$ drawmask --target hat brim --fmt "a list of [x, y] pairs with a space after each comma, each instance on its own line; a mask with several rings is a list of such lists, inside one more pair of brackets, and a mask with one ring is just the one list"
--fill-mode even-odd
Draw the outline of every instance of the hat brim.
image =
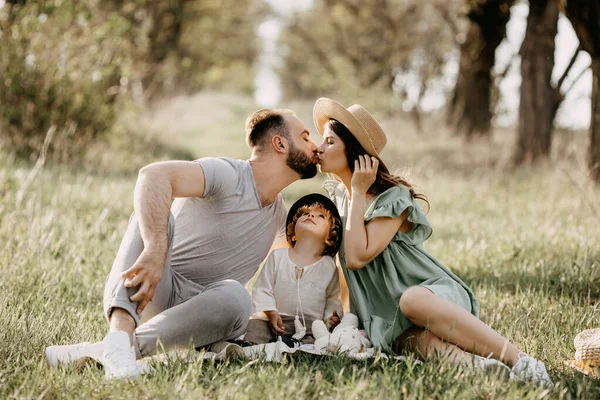
[[325, 126], [332, 118], [343, 124], [358, 141], [368, 154], [377, 158], [387, 171], [387, 168], [379, 155], [370, 139], [368, 134], [365, 129], [351, 112], [347, 110], [344, 106], [329, 98], [319, 98], [315, 103], [313, 110], [313, 120], [319, 134], [324, 137]]
[[338, 210], [334, 203], [327, 197], [318, 193], [314, 193], [303, 196], [299, 199], [290, 207], [286, 220], [286, 237], [288, 244], [292, 245], [291, 236], [287, 231], [287, 227], [294, 217], [299, 208], [316, 203], [322, 204], [327, 210], [331, 212], [334, 218], [338, 221], [340, 228], [338, 235], [338, 239], [334, 246], [334, 249], [336, 253], [338, 252], [341, 244], [343, 227], [342, 220]]

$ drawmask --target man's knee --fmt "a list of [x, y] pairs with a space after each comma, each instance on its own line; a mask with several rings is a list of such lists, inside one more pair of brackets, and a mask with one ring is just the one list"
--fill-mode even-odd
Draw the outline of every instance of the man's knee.
[[229, 313], [231, 317], [238, 317], [244, 319], [249, 319], [252, 312], [252, 302], [251, 297], [247, 289], [240, 283], [234, 280], [224, 280], [212, 284], [210, 288], [222, 302], [224, 310]]
[[238, 315], [244, 320], [247, 321], [250, 317], [252, 313], [252, 300], [250, 295], [247, 289], [243, 285], [236, 281], [232, 280], [223, 281], [227, 288], [227, 291], [230, 292], [231, 304], [234, 309], [234, 312]]
[[244, 333], [248, 324], [252, 311], [252, 301], [250, 295], [245, 287], [238, 282], [233, 280], [225, 280], [211, 284], [207, 290], [211, 291], [212, 300], [219, 305], [218, 319], [218, 323], [223, 324], [225, 331], [225, 336], [221, 339], [226, 340], [235, 338]]

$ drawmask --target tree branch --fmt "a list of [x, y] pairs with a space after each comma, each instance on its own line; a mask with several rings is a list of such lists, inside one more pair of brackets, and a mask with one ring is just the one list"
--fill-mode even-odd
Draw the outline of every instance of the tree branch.
[[556, 86], [556, 87], [559, 91], [568, 75], [571, 69], [574, 65], [577, 58], [582, 48], [581, 44], [579, 44], [569, 63], [558, 82]]
[[582, 76], [587, 72], [591, 65], [582, 70], [579, 74], [572, 82], [568, 89], [563, 93], [563, 96], [566, 96], [571, 90]]

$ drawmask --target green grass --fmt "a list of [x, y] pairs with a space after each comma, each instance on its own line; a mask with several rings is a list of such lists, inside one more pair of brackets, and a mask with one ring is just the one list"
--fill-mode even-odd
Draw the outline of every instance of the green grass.
[[[434, 398], [472, 399], [477, 398], [600, 398], [600, 381], [563, 366], [574, 355], [573, 338], [582, 329], [600, 327], [600, 217], [597, 212], [600, 188], [588, 185], [580, 162], [584, 153], [581, 134], [557, 138], [570, 151], [556, 153], [553, 163], [511, 171], [505, 166], [512, 136], [499, 133], [491, 144], [483, 142], [467, 146], [443, 134], [420, 137], [400, 118], [384, 122], [391, 139], [383, 159], [391, 166], [411, 168], [411, 177], [433, 204], [428, 216], [435, 230], [425, 248], [470, 284], [482, 304], [481, 318], [522, 349], [545, 361], [557, 386], [552, 392], [436, 362], [421, 365], [377, 359], [360, 361], [299, 355], [288, 357], [282, 365], [231, 359], [225, 362], [176, 360], [154, 366], [151, 374], [136, 382], [106, 382], [99, 368], [49, 370], [45, 363], [42, 350], [49, 345], [101, 340], [107, 331], [101, 308], [103, 286], [132, 209], [132, 194], [136, 176], [134, 172], [117, 174], [46, 165], [18, 203], [16, 196], [33, 166], [5, 153], [0, 155], [0, 398], [159, 398], [163, 399], [236, 398], [246, 399], [291, 398], [347, 399]], [[173, 121], [163, 133], [163, 140], [183, 147], [197, 157], [214, 154], [244, 157], [243, 121], [255, 106], [247, 99], [211, 94], [193, 98], [176, 119], [191, 118], [183, 128]], [[284, 191], [288, 203], [308, 191], [320, 190], [321, 179], [297, 183]], [[310, 130], [310, 104], [294, 104]], [[157, 113], [152, 121], [159, 127], [163, 117]]]

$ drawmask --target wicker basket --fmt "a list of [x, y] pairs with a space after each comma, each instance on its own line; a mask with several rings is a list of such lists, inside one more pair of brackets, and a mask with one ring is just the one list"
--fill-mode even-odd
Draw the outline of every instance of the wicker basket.
[[580, 361], [591, 366], [600, 366], [600, 329], [589, 329], [581, 332], [574, 338], [574, 343], [576, 351], [575, 356], [575, 361]]

